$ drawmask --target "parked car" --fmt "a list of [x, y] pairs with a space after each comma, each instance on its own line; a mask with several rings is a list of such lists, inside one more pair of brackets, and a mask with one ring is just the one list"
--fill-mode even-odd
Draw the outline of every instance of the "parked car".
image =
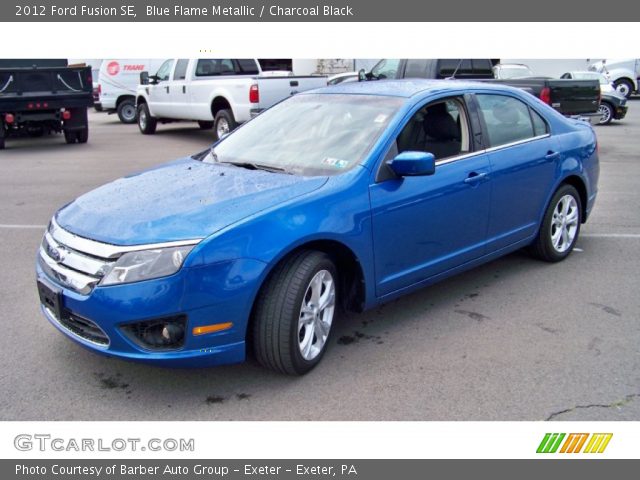
[[147, 72], [143, 73], [137, 95], [138, 124], [142, 134], [151, 134], [155, 132], [158, 122], [163, 123], [178, 121], [196, 121], [202, 129], [214, 128], [217, 138], [224, 136], [241, 124], [284, 98], [306, 90], [326, 86], [327, 76], [295, 76], [282, 73], [262, 75], [259, 62], [254, 59], [170, 59], [163, 64], [155, 75], [149, 76]]
[[360, 71], [361, 80], [375, 80], [395, 78], [475, 79], [486, 82], [500, 83], [517, 87], [529, 92], [564, 115], [569, 116], [577, 116], [588, 119], [591, 123], [597, 123], [601, 117], [598, 111], [600, 96], [600, 90], [598, 81], [592, 80], [561, 80], [544, 77], [538, 77], [499, 79], [494, 78], [493, 66], [498, 63], [496, 59], [383, 59], [368, 73]]
[[496, 79], [507, 79], [527, 77], [533, 77], [534, 75], [530, 68], [526, 65], [522, 64], [498, 64], [493, 67], [493, 74]]
[[599, 167], [596, 137], [590, 124], [566, 118], [525, 91], [500, 85], [459, 82], [415, 80], [347, 83], [296, 95], [272, 107], [203, 152], [120, 179], [81, 196], [58, 211], [52, 219], [39, 252], [36, 268], [42, 311], [55, 327], [79, 344], [97, 353], [160, 365], [199, 367], [243, 361], [249, 347], [264, 366], [289, 374], [303, 374], [315, 366], [324, 355], [339, 309], [362, 311], [526, 246], [544, 261], [559, 262], [570, 254], [596, 200]]
[[563, 73], [562, 78], [582, 80], [587, 79], [596, 79], [600, 82], [601, 98], [599, 109], [600, 116], [599, 124], [609, 124], [613, 119], [620, 120], [626, 116], [627, 110], [627, 99], [621, 94], [619, 94], [615, 87], [610, 81], [610, 79], [603, 74], [598, 72], [588, 71], [575, 71]]
[[96, 106], [98, 111], [105, 111], [111, 114], [117, 114], [121, 122], [127, 124], [136, 124], [136, 91], [142, 71], [156, 71], [165, 60], [161, 59], [106, 59], [101, 64], [98, 80], [99, 100]]
[[634, 93], [639, 93], [640, 75], [640, 59], [605, 59], [590, 65], [589, 70], [606, 74], [613, 84], [617, 91], [628, 99]]
[[345, 82], [349, 82], [358, 81], [359, 76], [358, 72], [352, 71], [354, 72], [345, 72], [336, 74], [329, 76], [327, 81], [327, 85], [336, 85]]
[[41, 60], [27, 59], [2, 59], [0, 63], [0, 149], [4, 149], [7, 136], [23, 133], [33, 136], [63, 132], [67, 143], [86, 143], [88, 139], [87, 107], [93, 105], [91, 68], [84, 66], [69, 67], [66, 60], [46, 59]]

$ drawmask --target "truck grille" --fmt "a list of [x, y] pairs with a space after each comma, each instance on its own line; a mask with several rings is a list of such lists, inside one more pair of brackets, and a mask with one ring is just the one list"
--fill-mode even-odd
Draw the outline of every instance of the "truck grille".
[[58, 226], [54, 219], [50, 224], [42, 242], [39, 253], [39, 264], [46, 274], [60, 284], [83, 295], [88, 295], [117, 259], [119, 253], [116, 246], [105, 244], [80, 237], [70, 233]]

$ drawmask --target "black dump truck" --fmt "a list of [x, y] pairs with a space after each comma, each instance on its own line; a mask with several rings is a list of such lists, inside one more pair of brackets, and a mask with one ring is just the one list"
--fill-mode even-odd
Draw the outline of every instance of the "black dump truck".
[[383, 59], [374, 66], [370, 72], [359, 71], [360, 80], [376, 80], [392, 78], [413, 78], [473, 80], [504, 84], [516, 87], [527, 91], [566, 116], [573, 116], [586, 118], [592, 123], [597, 123], [602, 115], [598, 112], [600, 100], [600, 86], [598, 80], [584, 80], [552, 79], [544, 77], [534, 77], [503, 79], [494, 79], [493, 67], [500, 61], [496, 59]]
[[6, 138], [15, 135], [40, 136], [46, 134], [63, 132], [67, 143], [86, 143], [88, 139], [88, 129], [87, 108], [93, 105], [91, 68], [87, 66], [69, 66], [66, 60], [0, 59], [0, 149], [4, 149]]

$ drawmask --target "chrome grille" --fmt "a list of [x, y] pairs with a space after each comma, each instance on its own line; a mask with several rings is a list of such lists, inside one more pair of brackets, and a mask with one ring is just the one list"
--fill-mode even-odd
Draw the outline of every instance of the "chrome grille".
[[[110, 268], [117, 258], [115, 254], [115, 246], [104, 244], [73, 235], [59, 227], [54, 219], [50, 224], [42, 242], [39, 253], [39, 263], [44, 272], [50, 277], [66, 287], [85, 295], [89, 294], [95, 286]], [[109, 247], [114, 247], [112, 252]]]

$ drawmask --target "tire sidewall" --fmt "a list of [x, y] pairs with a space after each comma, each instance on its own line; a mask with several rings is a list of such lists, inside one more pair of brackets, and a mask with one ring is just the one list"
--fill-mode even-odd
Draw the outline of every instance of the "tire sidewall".
[[605, 102], [601, 102], [601, 107], [607, 108], [609, 112], [609, 116], [607, 120], [605, 121], [600, 121], [599, 124], [602, 125], [606, 125], [610, 124], [613, 119], [614, 112], [613, 107], [609, 104]]
[[[151, 117], [150, 112], [146, 103], [142, 103], [137, 110], [137, 122], [140, 132], [144, 134], [150, 134], [154, 133], [155, 129], [155, 125], [152, 123], [156, 120]], [[142, 122], [143, 114], [146, 119], [146, 125], [143, 127], [141, 123]]]
[[230, 110], [224, 109], [226, 110], [221, 110], [216, 113], [214, 120], [214, 126], [213, 126], [215, 134], [217, 140], [221, 139], [218, 134], [218, 125], [221, 119], [223, 119], [227, 121], [229, 127], [229, 131], [227, 135], [233, 131], [237, 127], [233, 114]]
[[[305, 373], [314, 368], [322, 359], [327, 349], [333, 333], [338, 310], [340, 288], [339, 279], [336, 267], [333, 261], [326, 254], [316, 265], [314, 268], [307, 272], [301, 284], [303, 286], [297, 293], [295, 299], [295, 306], [293, 310], [290, 325], [289, 339], [293, 365], [296, 371], [301, 374]], [[298, 337], [298, 326], [300, 310], [307, 289], [312, 278], [321, 270], [325, 270], [329, 271], [333, 278], [336, 293], [334, 313], [330, 330], [325, 343], [321, 351], [314, 359], [310, 360], [304, 359], [300, 351]]]
[[[581, 226], [581, 222], [583, 215], [583, 208], [580, 196], [575, 188], [570, 185], [563, 185], [554, 194], [546, 211], [542, 227], [543, 240], [545, 249], [553, 261], [559, 261], [564, 259], [571, 254], [579, 237]], [[566, 195], [573, 196], [578, 206], [579, 216], [576, 233], [570, 246], [565, 252], [558, 252], [553, 245], [551, 238], [551, 226], [553, 217], [553, 213], [560, 199]]]
[[[119, 118], [122, 123], [127, 124], [133, 124], [137, 122], [137, 114], [134, 101], [129, 100], [124, 100], [118, 105], [117, 112]], [[126, 118], [123, 113], [124, 108], [128, 106], [132, 107], [134, 111], [134, 116], [130, 119]]]

